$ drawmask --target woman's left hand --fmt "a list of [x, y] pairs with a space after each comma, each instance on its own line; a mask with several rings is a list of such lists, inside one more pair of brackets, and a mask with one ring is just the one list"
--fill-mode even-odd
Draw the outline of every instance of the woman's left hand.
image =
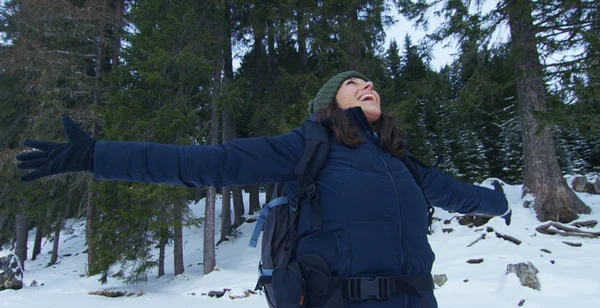
[[[509, 226], [511, 222], [512, 212], [511, 207], [510, 209], [510, 204], [507, 203], [508, 208], [506, 212], [502, 215], [500, 217], [504, 219], [507, 226]], [[499, 192], [503, 194], [504, 196], [504, 191], [499, 181], [495, 180], [492, 184], [494, 186], [494, 190]]]

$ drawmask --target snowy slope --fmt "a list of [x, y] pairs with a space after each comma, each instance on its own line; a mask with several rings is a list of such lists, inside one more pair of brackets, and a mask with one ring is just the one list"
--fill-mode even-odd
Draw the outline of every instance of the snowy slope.
[[[440, 307], [515, 307], [524, 299], [523, 307], [566, 307], [573, 304], [577, 307], [600, 307], [600, 283], [597, 279], [600, 274], [600, 239], [565, 238], [540, 234], [534, 230], [539, 226], [532, 209], [522, 208], [521, 187], [506, 185], [504, 189], [513, 210], [513, 223], [508, 228], [501, 219], [492, 219], [484, 228], [461, 227], [455, 218], [447, 225], [442, 222], [455, 216], [437, 208], [435, 216], [442, 220], [435, 224], [436, 232], [430, 238], [431, 245], [437, 257], [434, 267], [434, 274], [446, 274], [449, 281], [435, 291]], [[18, 291], [0, 291], [1, 307], [44, 307], [127, 308], [169, 307], [267, 307], [261, 294], [231, 300], [231, 297], [243, 297], [246, 290], [254, 288], [256, 281], [256, 265], [259, 259], [259, 249], [250, 248], [247, 242], [255, 224], [244, 224], [238, 229], [240, 236], [217, 247], [218, 271], [202, 276], [202, 252], [203, 232], [201, 228], [184, 229], [184, 252], [185, 274], [173, 278], [171, 246], [167, 248], [166, 275], [157, 279], [156, 272], [151, 273], [147, 283], [131, 285], [112, 279], [105, 285], [100, 284], [97, 277], [85, 277], [86, 255], [82, 253], [85, 249], [85, 220], [70, 220], [61, 235], [59, 264], [49, 268], [45, 267], [50, 258], [52, 242], [44, 242], [42, 253], [36, 261], [27, 261], [24, 281], [26, 286]], [[541, 292], [521, 286], [515, 274], [505, 275], [507, 264], [531, 261], [539, 271]], [[592, 208], [592, 215], [581, 215], [580, 221], [595, 219], [600, 221], [600, 196], [582, 193], [578, 196]], [[512, 236], [522, 241], [519, 246], [495, 236], [494, 232], [488, 233], [486, 238], [469, 247], [483, 233], [487, 233], [487, 226], [500, 233]], [[129, 297], [110, 298], [88, 294], [88, 292], [103, 290], [122, 291], [135, 294]], [[226, 288], [232, 290], [221, 298], [212, 298], [201, 294]], [[203, 216], [204, 202], [191, 206], [196, 215]], [[482, 258], [481, 264], [467, 264], [467, 259]], [[583, 243], [581, 247], [567, 246], [563, 241]], [[32, 248], [35, 230], [31, 230], [29, 247]], [[442, 228], [453, 228], [453, 233], [443, 233]], [[217, 216], [220, 210], [220, 200], [217, 200]], [[39, 286], [30, 286], [34, 279]], [[0, 256], [10, 252], [0, 250]], [[481, 185], [490, 187], [488, 180]], [[596, 226], [593, 231], [600, 231], [600, 226]], [[551, 253], [540, 251], [547, 248]]]

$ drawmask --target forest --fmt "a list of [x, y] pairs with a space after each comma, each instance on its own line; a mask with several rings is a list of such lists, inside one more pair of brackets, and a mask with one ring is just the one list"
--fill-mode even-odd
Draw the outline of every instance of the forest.
[[[26, 139], [66, 141], [59, 119], [66, 114], [97, 140], [142, 141], [183, 145], [217, 144], [236, 138], [279, 135], [297, 127], [308, 116], [307, 104], [329, 77], [344, 70], [358, 70], [371, 78], [382, 98], [382, 112], [395, 117], [409, 138], [408, 146], [414, 156], [469, 184], [491, 178], [524, 185], [523, 193], [537, 196], [533, 206], [539, 220], [569, 222], [590, 210], [568, 187], [562, 176], [600, 172], [600, 0], [500, 0], [496, 1], [358, 0], [4, 0], [0, 8], [0, 247], [13, 248], [23, 263], [38, 256], [43, 239], [54, 241], [52, 264], [59, 254], [58, 237], [66, 219], [86, 219], [87, 274], [133, 282], [144, 280], [152, 267], [164, 274], [166, 248], [173, 248], [175, 275], [184, 273], [182, 228], [192, 226], [204, 227], [205, 240], [220, 231], [222, 241], [233, 235], [248, 214], [260, 210], [259, 191], [272, 192], [274, 182], [248, 187], [194, 188], [99, 181], [90, 174], [71, 174], [26, 184], [18, 180], [24, 173], [16, 168], [15, 156], [26, 149], [21, 143]], [[409, 36], [386, 45], [386, 30], [396, 22], [400, 15], [427, 32], [426, 39], [416, 42]], [[433, 44], [455, 41], [459, 50], [450, 64], [436, 70], [431, 66]], [[210, 273], [215, 267], [215, 241], [204, 241], [204, 273]], [[189, 204], [206, 197], [206, 216], [198, 218], [190, 214]], [[217, 195], [223, 198], [221, 226], [213, 225]], [[36, 228], [34, 247], [28, 251], [28, 230]], [[499, 30], [509, 34], [505, 43], [492, 39]], [[438, 28], [427, 27], [433, 17], [442, 22]], [[250, 193], [250, 204], [243, 204], [242, 191]]]

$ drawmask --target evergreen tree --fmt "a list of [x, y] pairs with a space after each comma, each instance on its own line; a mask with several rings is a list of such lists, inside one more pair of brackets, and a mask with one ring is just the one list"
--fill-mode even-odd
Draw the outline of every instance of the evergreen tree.
[[[204, 142], [207, 131], [198, 130], [206, 116], [206, 111], [214, 95], [210, 89], [211, 74], [221, 54], [216, 32], [205, 29], [216, 29], [217, 17], [212, 14], [218, 4], [209, 2], [183, 1], [172, 3], [161, 1], [141, 1], [133, 4], [127, 17], [137, 31], [126, 36], [130, 44], [122, 55], [124, 64], [110, 80], [115, 83], [106, 103], [97, 108], [105, 122], [103, 128], [107, 137], [112, 140], [145, 141], [184, 145]], [[125, 271], [122, 276], [129, 281], [144, 280], [148, 269], [159, 264], [164, 264], [164, 260], [153, 261], [149, 252], [152, 245], [159, 244], [161, 251], [168, 242], [173, 243], [174, 255], [174, 274], [183, 273], [183, 252], [181, 230], [184, 226], [196, 224], [196, 220], [190, 218], [187, 204], [193, 197], [193, 191], [183, 187], [178, 187], [122, 183], [99, 183], [98, 191], [103, 197], [98, 203], [104, 212], [99, 228], [98, 245], [114, 247], [110, 251], [102, 250], [102, 265], [95, 270], [103, 273], [103, 281], [108, 276], [111, 265], [118, 260], [126, 269], [132, 260], [138, 260], [130, 271]], [[115, 230], [129, 233], [127, 240], [122, 236], [114, 237]], [[103, 194], [109, 191], [117, 191], [118, 200]]]
[[[468, 41], [468, 33], [472, 20], [485, 20], [489, 26], [481, 29], [483, 33], [480, 45], [486, 46], [497, 26], [504, 21], [508, 22], [511, 33], [512, 54], [515, 65], [517, 95], [519, 104], [519, 113], [525, 157], [524, 162], [524, 192], [532, 192], [536, 197], [534, 207], [541, 221], [549, 220], [570, 221], [576, 218], [578, 213], [589, 213], [589, 208], [582, 203], [567, 186], [561, 175], [549, 126], [540, 117], [548, 114], [547, 90], [544, 82], [545, 71], [541, 65], [537, 42], [553, 47], [547, 50], [542, 49], [542, 55], [549, 55], [545, 51], [552, 53], [568, 46], [582, 46], [576, 35], [578, 30], [585, 29], [586, 25], [582, 23], [571, 24], [557, 14], [551, 15], [556, 17], [536, 13], [550, 7], [561, 9], [565, 14], [572, 11], [572, 5], [568, 3], [561, 3], [554, 1], [517, 1], [507, 0], [498, 2], [497, 8], [484, 15], [481, 11], [470, 14], [468, 4], [461, 1], [444, 1], [442, 12], [447, 22], [435, 32], [434, 37], [442, 40], [454, 35], [462, 42]], [[416, 1], [395, 1], [399, 8], [409, 18], [422, 21], [429, 3], [423, 0]], [[574, 33], [569, 39], [560, 42], [559, 33]], [[569, 66], [565, 61], [558, 66]]]
[[[93, 128], [96, 121], [88, 106], [96, 100], [103, 87], [99, 72], [104, 70], [106, 59], [111, 59], [114, 54], [115, 46], [109, 51], [106, 43], [112, 36], [105, 32], [110, 29], [114, 32], [114, 24], [118, 28], [119, 17], [112, 2], [80, 1], [61, 0], [41, 3], [28, 0], [13, 0], [4, 2], [0, 14], [2, 21], [3, 42], [1, 59], [3, 87], [7, 86], [9, 90], [3, 94], [10, 96], [1, 103], [9, 111], [2, 119], [2, 128], [7, 127], [0, 134], [7, 147], [16, 147], [25, 137], [39, 139], [64, 140], [64, 133], [57, 123], [57, 119], [62, 115], [69, 114], [76, 119], [84, 122], [84, 129]], [[42, 227], [41, 219], [48, 209], [40, 204], [50, 204], [54, 206], [66, 207], [65, 203], [58, 202], [60, 195], [51, 192], [66, 191], [76, 205], [78, 203], [90, 208], [94, 206], [87, 194], [89, 176], [79, 175], [66, 182], [59, 181], [61, 188], [56, 188], [52, 180], [30, 185], [17, 184], [13, 193], [27, 192], [28, 207], [37, 213], [29, 214], [30, 219], [36, 218]], [[88, 264], [94, 263], [93, 246], [88, 246]], [[71, 209], [58, 211], [69, 217], [79, 209]], [[22, 199], [15, 203], [23, 203]], [[57, 212], [55, 208], [49, 212]]]

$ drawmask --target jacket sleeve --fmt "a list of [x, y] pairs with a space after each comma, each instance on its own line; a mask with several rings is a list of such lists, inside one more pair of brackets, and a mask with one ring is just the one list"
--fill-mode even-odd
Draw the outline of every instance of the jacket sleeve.
[[293, 179], [295, 169], [304, 148], [304, 140], [298, 129], [294, 131], [273, 137], [239, 138], [217, 145], [203, 146], [197, 145], [179, 146], [142, 142], [96, 142], [94, 154], [94, 174], [99, 179], [160, 184], [183, 185], [189, 187], [207, 186], [220, 187], [234, 185], [245, 185], [261, 183], [275, 183]]
[[423, 188], [431, 204], [449, 211], [453, 211], [461, 213], [474, 213], [496, 216], [504, 214], [508, 209], [508, 203], [503, 193], [483, 187], [465, 183], [457, 180], [442, 172], [432, 167], [426, 167], [417, 162], [417, 168], [423, 184]]

